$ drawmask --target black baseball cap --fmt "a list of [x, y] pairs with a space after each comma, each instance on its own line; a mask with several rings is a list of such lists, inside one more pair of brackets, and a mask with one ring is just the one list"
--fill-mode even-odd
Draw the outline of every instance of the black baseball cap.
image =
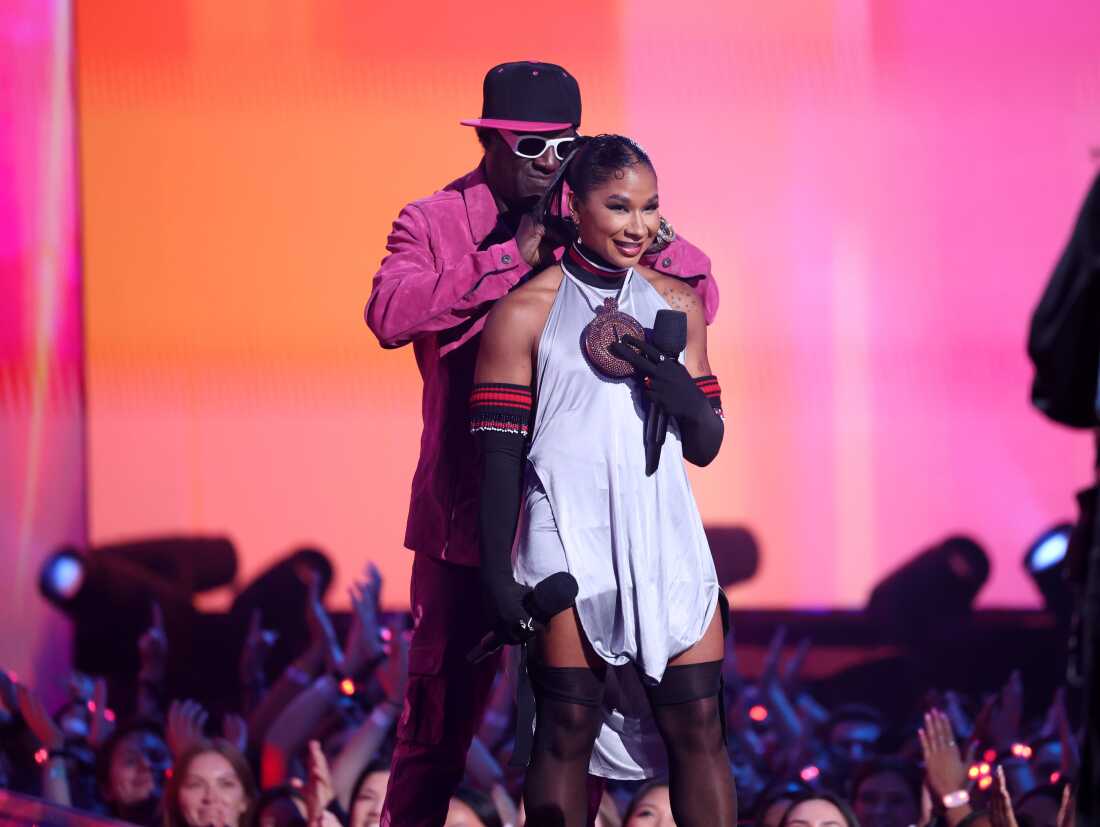
[[501, 64], [494, 67], [486, 74], [483, 85], [483, 108], [481, 118], [460, 121], [462, 125], [487, 128], [504, 129], [519, 132], [550, 132], [579, 126], [581, 117], [581, 103], [579, 87], [576, 80], [562, 67], [551, 63], [521, 61]]

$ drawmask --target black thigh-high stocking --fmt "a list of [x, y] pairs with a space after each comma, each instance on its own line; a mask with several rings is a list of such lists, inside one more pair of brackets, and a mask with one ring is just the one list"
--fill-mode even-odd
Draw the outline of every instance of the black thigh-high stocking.
[[670, 801], [677, 827], [734, 827], [737, 823], [736, 793], [726, 746], [720, 709], [721, 661], [669, 667], [659, 685], [648, 690], [655, 718], [668, 752], [670, 768]]
[[527, 827], [585, 827], [588, 823], [588, 792], [587, 775], [589, 759], [602, 722], [603, 679], [588, 668], [552, 668], [536, 666], [531, 669], [531, 680], [536, 702], [536, 724], [531, 758], [526, 777], [524, 797]]

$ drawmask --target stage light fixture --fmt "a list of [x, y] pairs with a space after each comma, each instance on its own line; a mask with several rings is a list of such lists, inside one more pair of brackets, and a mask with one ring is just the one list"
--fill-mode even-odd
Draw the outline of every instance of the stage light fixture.
[[959, 624], [970, 617], [974, 601], [987, 579], [990, 571], [989, 557], [981, 545], [967, 536], [958, 535], [950, 537], [920, 553], [887, 576], [872, 591], [866, 612], [872, 620], [893, 631], [902, 640], [914, 646], [943, 645], [959, 638]]
[[40, 575], [39, 586], [41, 594], [54, 605], [64, 609], [78, 594], [85, 580], [85, 559], [75, 549], [67, 547], [56, 552], [44, 562]]
[[1045, 531], [1031, 544], [1024, 556], [1023, 565], [1043, 598], [1044, 607], [1053, 614], [1061, 624], [1068, 624], [1073, 611], [1074, 597], [1066, 578], [1067, 555], [1074, 526], [1069, 523], [1060, 523]]

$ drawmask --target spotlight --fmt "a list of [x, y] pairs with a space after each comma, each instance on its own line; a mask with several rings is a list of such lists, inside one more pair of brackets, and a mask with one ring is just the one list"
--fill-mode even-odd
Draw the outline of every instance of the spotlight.
[[769, 714], [767, 709], [765, 706], [757, 704], [751, 707], [748, 714], [751, 720], [755, 722], [762, 722], [768, 719]]
[[74, 549], [64, 548], [49, 557], [44, 564], [40, 576], [39, 585], [41, 593], [52, 603], [62, 608], [73, 600], [79, 592], [85, 580], [85, 561]]
[[136, 668], [138, 636], [150, 625], [152, 603], [157, 602], [163, 611], [167, 633], [180, 663], [186, 662], [194, 625], [193, 594], [233, 580], [236, 570], [236, 552], [229, 540], [222, 538], [169, 538], [151, 539], [95, 548], [86, 553], [66, 546], [49, 556], [40, 570], [39, 589], [45, 599], [74, 620], [76, 668], [86, 672], [100, 674], [126, 673]]
[[1074, 526], [1068, 523], [1061, 523], [1042, 533], [1032, 544], [1024, 556], [1023, 565], [1043, 598], [1044, 607], [1056, 617], [1060, 623], [1068, 624], [1073, 610], [1074, 597], [1066, 578], [1067, 555]]

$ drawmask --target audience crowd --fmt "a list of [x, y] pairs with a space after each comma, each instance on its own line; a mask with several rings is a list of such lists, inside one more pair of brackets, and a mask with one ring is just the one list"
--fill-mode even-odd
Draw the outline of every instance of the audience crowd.
[[[388, 755], [406, 691], [409, 635], [402, 622], [382, 627], [377, 603], [382, 579], [371, 565], [351, 591], [352, 621], [342, 644], [322, 603], [320, 576], [305, 569], [307, 646], [269, 683], [269, 656], [277, 639], [254, 609], [239, 659], [240, 695], [215, 716], [195, 700], [165, 697], [165, 678], [172, 648], [159, 607], [152, 605], [150, 626], [139, 640], [140, 664], [130, 713], [115, 716], [104, 679], [74, 674], [67, 689], [69, 701], [51, 714], [34, 691], [0, 670], [0, 787], [140, 825], [176, 827], [280, 827], [292, 825], [366, 827], [377, 826], [389, 774]], [[1046, 714], [1028, 721], [1019, 672], [985, 697], [967, 697], [948, 688], [933, 692], [909, 720], [889, 721], [873, 706], [853, 704], [824, 708], [799, 678], [810, 642], [804, 641], [784, 660], [784, 631], [778, 630], [756, 681], [740, 675], [732, 643], [726, 660], [725, 685], [729, 756], [735, 773], [742, 822], [763, 827], [1073, 827], [1072, 782], [1078, 769], [1078, 739], [1061, 689], [1049, 700]], [[507, 766], [514, 734], [515, 655], [510, 652], [499, 675], [490, 707], [468, 756], [466, 780], [450, 805], [447, 827], [522, 826], [521, 771]], [[607, 785], [597, 820], [602, 827], [673, 827], [667, 783], [659, 781]]]

